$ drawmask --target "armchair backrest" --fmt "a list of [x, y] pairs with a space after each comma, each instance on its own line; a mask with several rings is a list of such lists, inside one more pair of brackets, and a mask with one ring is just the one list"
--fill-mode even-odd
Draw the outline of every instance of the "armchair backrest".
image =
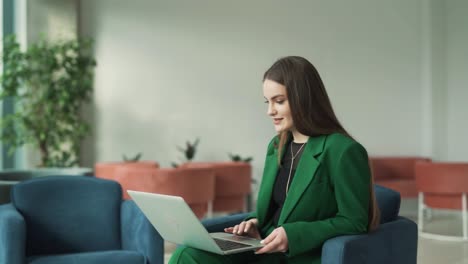
[[[159, 163], [154, 161], [138, 161], [134, 162], [100, 162], [96, 163], [94, 169], [94, 173], [96, 177], [104, 179], [115, 180], [115, 173], [117, 169], [121, 167], [140, 168], [148, 168], [150, 169], [155, 168], [159, 168]], [[128, 195], [125, 199], [129, 199]]]
[[199, 218], [204, 217], [206, 213], [211, 213], [208, 204], [212, 202], [214, 198], [215, 174], [211, 168], [150, 168], [122, 166], [116, 169], [112, 177], [116, 181], [120, 183], [124, 192], [124, 199], [129, 198], [126, 190], [131, 190], [177, 196], [181, 196]]
[[393, 190], [378, 185], [374, 185], [374, 190], [381, 216], [380, 222], [381, 224], [393, 221], [398, 217], [400, 206], [401, 198], [399, 193]]
[[235, 195], [247, 195], [251, 192], [251, 188], [252, 168], [250, 164], [243, 162], [188, 162], [181, 165], [182, 168], [210, 168], [214, 171], [216, 179], [215, 182], [215, 196], [220, 197], [227, 197]]
[[92, 251], [121, 249], [120, 234], [120, 212], [122, 191], [118, 183], [111, 181], [85, 176], [50, 176], [29, 180], [18, 184], [13, 187], [11, 195], [12, 203], [23, 216], [26, 222], [27, 236], [26, 252], [27, 256], [52, 254], [73, 253]]
[[370, 163], [373, 173], [374, 180], [402, 179], [413, 180], [415, 179], [415, 163], [423, 161], [429, 161], [430, 159], [419, 157], [370, 157]]
[[426, 163], [416, 163], [416, 185], [419, 192], [424, 193], [424, 204], [430, 207], [442, 209], [453, 209], [462, 210], [462, 193], [468, 193], [468, 163], [442, 162], [428, 162]]
[[416, 183], [419, 191], [426, 193], [444, 194], [449, 196], [451, 196], [468, 192], [468, 163], [440, 162], [432, 162], [428, 163], [420, 163], [416, 164]]

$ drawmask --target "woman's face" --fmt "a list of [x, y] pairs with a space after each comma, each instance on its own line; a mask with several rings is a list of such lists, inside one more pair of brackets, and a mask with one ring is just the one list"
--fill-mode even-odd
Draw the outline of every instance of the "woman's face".
[[268, 109], [267, 113], [273, 120], [274, 127], [277, 132], [290, 131], [294, 130], [294, 125], [290, 109], [285, 86], [273, 81], [266, 79], [263, 83], [263, 93], [266, 101], [264, 102], [268, 104]]

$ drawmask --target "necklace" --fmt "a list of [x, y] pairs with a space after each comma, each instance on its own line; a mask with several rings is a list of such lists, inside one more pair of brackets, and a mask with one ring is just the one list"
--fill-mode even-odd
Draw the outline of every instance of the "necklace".
[[296, 153], [295, 155], [294, 155], [292, 147], [293, 144], [291, 143], [290, 147], [292, 159], [291, 162], [291, 164], [289, 172], [288, 179], [286, 187], [286, 197], [288, 194], [289, 186], [292, 170], [292, 169], [294, 165], [294, 161], [295, 159], [298, 155], [306, 143], [303, 143], [302, 145]]

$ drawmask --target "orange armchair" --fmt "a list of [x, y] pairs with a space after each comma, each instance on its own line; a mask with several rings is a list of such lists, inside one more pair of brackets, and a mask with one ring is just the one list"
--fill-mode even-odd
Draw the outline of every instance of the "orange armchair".
[[430, 159], [418, 157], [370, 157], [370, 163], [375, 183], [394, 190], [400, 193], [401, 197], [405, 198], [412, 197], [417, 197], [418, 193], [416, 188], [415, 175], [415, 163], [423, 161], [430, 161]]
[[[131, 190], [163, 194], [169, 195], [180, 196], [184, 199], [198, 218], [211, 217], [214, 194], [215, 178], [213, 170], [206, 168], [179, 168], [175, 169], [169, 168], [161, 168], [138, 166], [117, 166], [114, 170], [112, 175], [108, 176], [113, 180], [119, 182], [122, 187], [124, 199], [130, 199], [126, 191]], [[96, 177], [100, 177], [97, 173]]]
[[98, 177], [100, 178], [113, 180], [115, 172], [118, 167], [126, 166], [133, 167], [155, 168], [159, 168], [159, 164], [157, 162], [153, 161], [139, 161], [137, 162], [100, 162], [95, 164], [95, 169], [94, 174]]
[[[416, 185], [419, 192], [418, 199], [418, 226], [421, 235], [425, 237], [446, 240], [459, 240], [468, 241], [468, 219], [467, 204], [468, 182], [468, 163], [462, 163], [422, 162], [416, 164]], [[431, 208], [438, 209], [453, 209], [462, 210], [463, 226], [463, 237], [435, 234], [424, 231], [424, 211]]]
[[250, 164], [243, 162], [190, 162], [182, 165], [182, 167], [189, 168], [211, 168], [215, 174], [215, 196], [213, 206], [213, 211], [216, 212], [240, 212], [238, 211], [247, 212], [247, 198], [251, 191], [252, 169]]

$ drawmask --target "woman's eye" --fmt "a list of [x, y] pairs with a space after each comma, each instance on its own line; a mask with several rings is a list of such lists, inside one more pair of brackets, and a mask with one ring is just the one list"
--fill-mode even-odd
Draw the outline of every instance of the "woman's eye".
[[[281, 104], [282, 104], [286, 101], [282, 99], [283, 100], [275, 100], [274, 103]], [[267, 100], [265, 100], [264, 103], [267, 104], [270, 102]]]

